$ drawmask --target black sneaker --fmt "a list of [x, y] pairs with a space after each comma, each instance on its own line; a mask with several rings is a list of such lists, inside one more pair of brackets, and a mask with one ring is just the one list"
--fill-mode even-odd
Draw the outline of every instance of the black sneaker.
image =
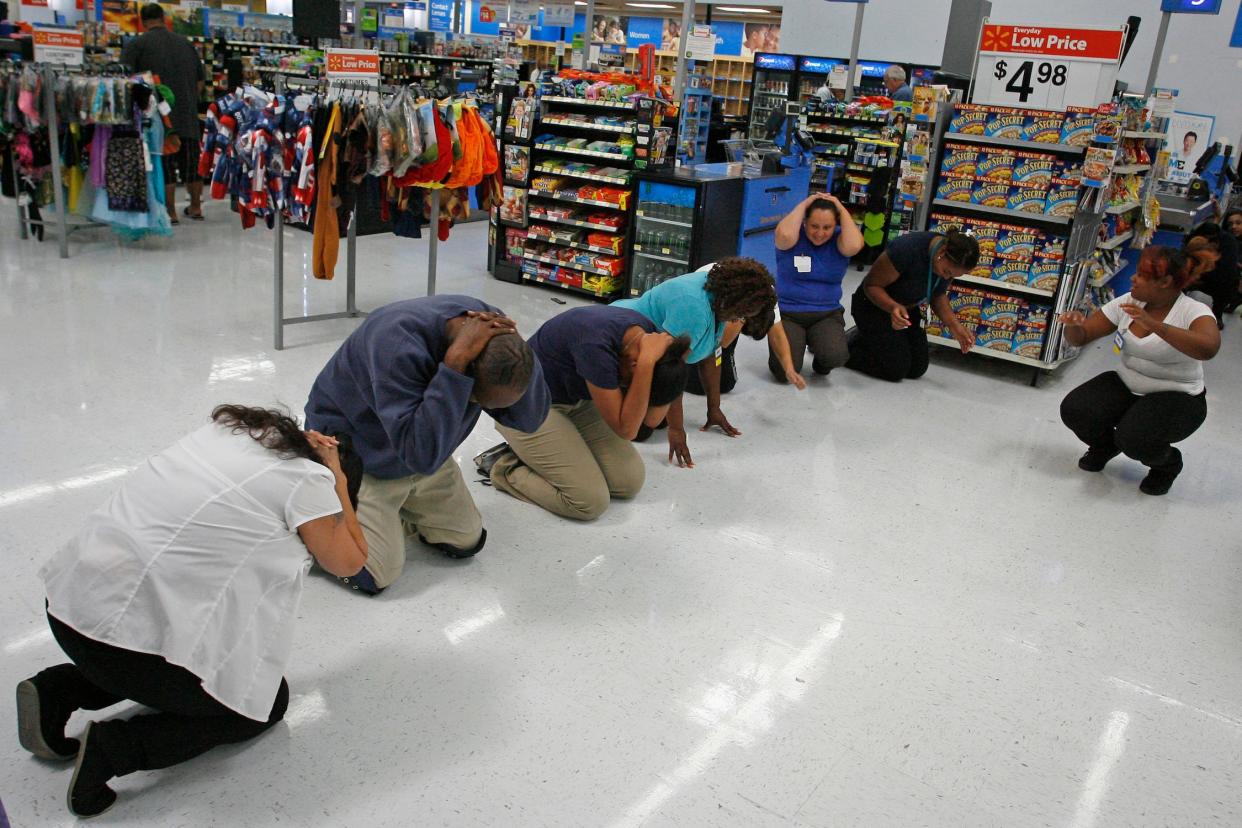
[[[115, 775], [99, 742], [97, 723], [89, 723], [82, 735], [80, 748], [66, 797], [67, 805], [72, 814], [80, 818], [89, 818], [103, 814], [115, 804], [117, 795], [107, 784]], [[97, 738], [92, 739], [93, 727]]]
[[1173, 483], [1181, 472], [1183, 468], [1183, 462], [1180, 450], [1171, 447], [1174, 457], [1171, 462], [1158, 468], [1152, 468], [1140, 484], [1140, 491], [1146, 494], [1154, 496], [1162, 496], [1169, 492]]
[[420, 533], [418, 536], [420, 541], [425, 544], [442, 552], [445, 556], [455, 559], [464, 559], [472, 557], [480, 551], [486, 543], [487, 539], [487, 530], [482, 528], [480, 538], [476, 545], [470, 549], [464, 549], [445, 543], [433, 543], [429, 541]]
[[384, 589], [377, 585], [371, 573], [365, 567], [353, 576], [340, 577], [339, 580], [344, 586], [371, 596], [377, 595]]
[[499, 458], [510, 451], [510, 447], [507, 442], [503, 442], [482, 452], [474, 458], [475, 465], [480, 475], [490, 479], [492, 469]]
[[1090, 447], [1086, 453], [1078, 460], [1078, 467], [1082, 470], [1090, 472], [1099, 472], [1103, 470], [1109, 461], [1116, 457], [1120, 452], [1116, 449], [1102, 449]]
[[55, 704], [41, 695], [34, 679], [27, 679], [17, 684], [16, 693], [19, 744], [38, 758], [60, 761], [74, 760], [80, 749], [79, 740], [64, 737], [63, 730], [69, 716], [58, 715]]

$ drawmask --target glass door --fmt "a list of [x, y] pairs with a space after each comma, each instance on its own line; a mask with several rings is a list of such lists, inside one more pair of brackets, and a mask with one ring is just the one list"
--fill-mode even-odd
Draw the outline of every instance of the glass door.
[[797, 64], [795, 56], [765, 53], [757, 53], [754, 59], [754, 73], [750, 111], [749, 137], [753, 139], [766, 139], [780, 127], [780, 120], [784, 115], [784, 105], [795, 91]]
[[663, 282], [689, 272], [696, 210], [696, 187], [657, 181], [639, 180], [638, 185], [638, 197], [635, 218], [630, 296], [638, 296]]

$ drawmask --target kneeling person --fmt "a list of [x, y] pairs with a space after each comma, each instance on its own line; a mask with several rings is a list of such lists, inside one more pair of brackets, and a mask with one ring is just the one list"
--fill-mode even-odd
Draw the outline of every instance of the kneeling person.
[[643, 424], [654, 426], [663, 420], [669, 405], [681, 395], [686, 382], [689, 339], [658, 332], [658, 327], [641, 313], [615, 306], [573, 308], [546, 322], [529, 340], [546, 377], [553, 404], [550, 414], [537, 432], [526, 434], [499, 423], [497, 429], [509, 443], [476, 458], [481, 472], [490, 476], [495, 487], [561, 516], [581, 520], [594, 520], [606, 510], [612, 498], [633, 498], [641, 488], [646, 475], [642, 460], [631, 442]]
[[371, 595], [395, 582], [404, 567], [406, 530], [453, 558], [470, 557], [482, 548], [488, 535], [452, 454], [470, 433], [484, 409], [498, 422], [518, 432], [536, 430], [549, 413], [549, 399], [542, 372], [528, 344], [517, 335], [516, 326], [497, 309], [469, 296], [444, 295], [397, 302], [376, 310], [348, 337], [317, 378], [306, 406], [307, 421], [314, 429], [342, 438], [342, 444], [357, 453], [365, 472], [359, 494], [358, 518], [370, 550], [367, 565], [344, 583]]

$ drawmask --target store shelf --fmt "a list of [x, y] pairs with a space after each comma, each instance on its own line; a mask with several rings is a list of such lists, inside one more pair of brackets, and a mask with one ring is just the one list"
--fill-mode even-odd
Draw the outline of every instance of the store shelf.
[[837, 130], [823, 129], [808, 127], [806, 131], [815, 135], [827, 135], [848, 138], [854, 140], [865, 140], [870, 142], [883, 140], [876, 136], [863, 135]]
[[574, 204], [581, 204], [621, 211], [627, 209], [616, 203], [581, 198], [576, 196], [569, 196], [553, 192], [549, 193], [534, 189], [529, 190], [530, 197], [535, 197]]
[[990, 145], [1033, 151], [1056, 152], [1081, 155], [1085, 153], [1086, 147], [1063, 144], [1038, 142], [1015, 139], [1008, 139], [989, 136], [958, 133], [945, 133], [943, 137], [944, 142], [955, 142]]
[[1067, 226], [1073, 221], [1070, 217], [1005, 209], [974, 204], [966, 202], [943, 199], [935, 199], [932, 203], [934, 207], [955, 210], [962, 210], [986, 216], [994, 216], [1019, 221], [1024, 221]]
[[678, 221], [650, 216], [640, 210], [635, 213], [640, 218], [649, 221], [677, 226], [681, 227], [692, 228], [694, 224]]
[[[973, 347], [969, 353], [974, 354], [979, 354], [1006, 361], [1031, 367], [1048, 370], [1053, 370], [1061, 364], [1059, 360], [1054, 362], [1048, 363], [1041, 360], [982, 347]], [[927, 334], [929, 343], [949, 348], [960, 352], [960, 347], [955, 340], [950, 340], [935, 334]]]
[[1114, 215], [1127, 213], [1141, 206], [1140, 202], [1134, 201], [1129, 201], [1106, 208], [1105, 213]]
[[833, 115], [827, 113], [813, 112], [806, 113], [808, 119], [821, 119], [839, 122], [864, 124], [883, 125], [887, 123], [887, 118], [874, 118], [847, 116]]
[[954, 284], [961, 282], [985, 287], [1001, 289], [1017, 293], [1045, 298], [1050, 298], [1055, 295], [1055, 291], [1048, 290], [1006, 282], [1000, 280], [977, 277], [969, 275], [954, 278]]
[[567, 291], [597, 298], [604, 298], [612, 295], [616, 292], [605, 293], [601, 291], [594, 291], [560, 282], [536, 277], [526, 273], [522, 273], [521, 278], [525, 281], [533, 282], [560, 288]]
[[494, 63], [493, 59], [428, 54], [381, 51], [380, 55], [388, 57], [404, 58], [421, 61], [436, 61], [490, 66]]
[[595, 246], [578, 242], [570, 242], [562, 241], [540, 234], [528, 232], [527, 238], [556, 246], [570, 248], [615, 257], [619, 257], [623, 254], [618, 253], [610, 248]]
[[629, 179], [609, 176], [600, 175], [543, 165], [535, 165], [534, 171], [554, 175], [571, 177], [613, 184], [624, 187], [629, 185]]
[[535, 148], [544, 151], [580, 156], [606, 159], [627, 162], [632, 161], [631, 157], [623, 154], [561, 146], [543, 143], [535, 144]]
[[[636, 243], [633, 248], [636, 254], [644, 258], [654, 259], [682, 265], [689, 265], [688, 260], [650, 252]], [[667, 248], [655, 248], [663, 253], [667, 254], [672, 252]]]
[[1097, 245], [1097, 248], [1109, 250], [1117, 248], [1132, 238], [1134, 234], [1133, 230], [1129, 230], [1124, 233], [1115, 236]]
[[557, 224], [568, 226], [579, 227], [616, 234], [625, 232], [625, 227], [616, 227], [574, 219], [567, 219], [535, 214], [530, 214], [530, 219], [534, 221]]
[[239, 46], [265, 48], [282, 48], [298, 50], [307, 49], [311, 48], [299, 44], [277, 43], [270, 43], [246, 41], [231, 41], [226, 41], [226, 46]]
[[561, 96], [553, 96], [545, 95], [540, 97], [540, 101], [547, 102], [562, 103], [585, 106], [595, 108], [601, 108], [627, 110], [632, 111], [635, 107], [634, 102], [625, 102], [590, 100]]
[[532, 261], [553, 265], [587, 273], [594, 275], [613, 277], [613, 272], [585, 265], [561, 261], [552, 257], [542, 256], [524, 250], [522, 258]]
[[1114, 167], [1113, 173], [1122, 175], [1131, 174], [1135, 174], [1147, 171], [1151, 169], [1151, 164], [1135, 164], [1131, 165], [1121, 165]]
[[620, 133], [629, 134], [635, 131], [635, 125], [621, 126], [578, 121], [572, 119], [542, 118], [540, 124], [558, 126], [612, 133]]
[[1167, 134], [1163, 132], [1145, 131], [1123, 131], [1121, 136], [1125, 139], [1164, 139]]

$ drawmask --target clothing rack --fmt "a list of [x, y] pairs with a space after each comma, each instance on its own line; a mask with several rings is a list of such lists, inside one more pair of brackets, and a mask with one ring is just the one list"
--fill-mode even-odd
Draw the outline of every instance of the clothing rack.
[[[351, 212], [347, 233], [346, 256], [346, 309], [342, 311], [302, 316], [286, 317], [284, 309], [284, 232], [283, 209], [276, 210], [274, 252], [274, 350], [284, 349], [284, 326], [289, 325], [366, 316], [368, 312], [357, 309], [356, 300], [356, 236], [357, 210]], [[429, 242], [427, 276], [427, 296], [434, 295], [436, 290], [436, 275], [439, 239], [434, 227], [440, 210], [440, 190], [434, 187], [431, 191], [431, 215], [433, 219]], [[277, 86], [286, 91], [292, 88], [320, 88], [327, 79], [308, 79], [277, 75]], [[369, 91], [396, 91], [396, 86], [371, 84], [365, 81], [327, 81], [328, 87], [357, 88]]]
[[44, 228], [59, 228], [58, 236], [59, 258], [68, 259], [68, 236], [78, 230], [95, 227], [107, 227], [107, 224], [79, 217], [80, 221], [70, 222], [66, 207], [62, 176], [58, 116], [55, 98], [55, 82], [57, 73], [70, 71], [65, 65], [39, 64], [43, 77], [44, 116], [47, 123], [54, 192], [55, 222], [44, 219], [31, 220], [22, 196], [15, 158], [13, 165], [16, 189], [19, 233], [19, 239], [26, 240], [29, 236], [27, 225], [38, 225]]

